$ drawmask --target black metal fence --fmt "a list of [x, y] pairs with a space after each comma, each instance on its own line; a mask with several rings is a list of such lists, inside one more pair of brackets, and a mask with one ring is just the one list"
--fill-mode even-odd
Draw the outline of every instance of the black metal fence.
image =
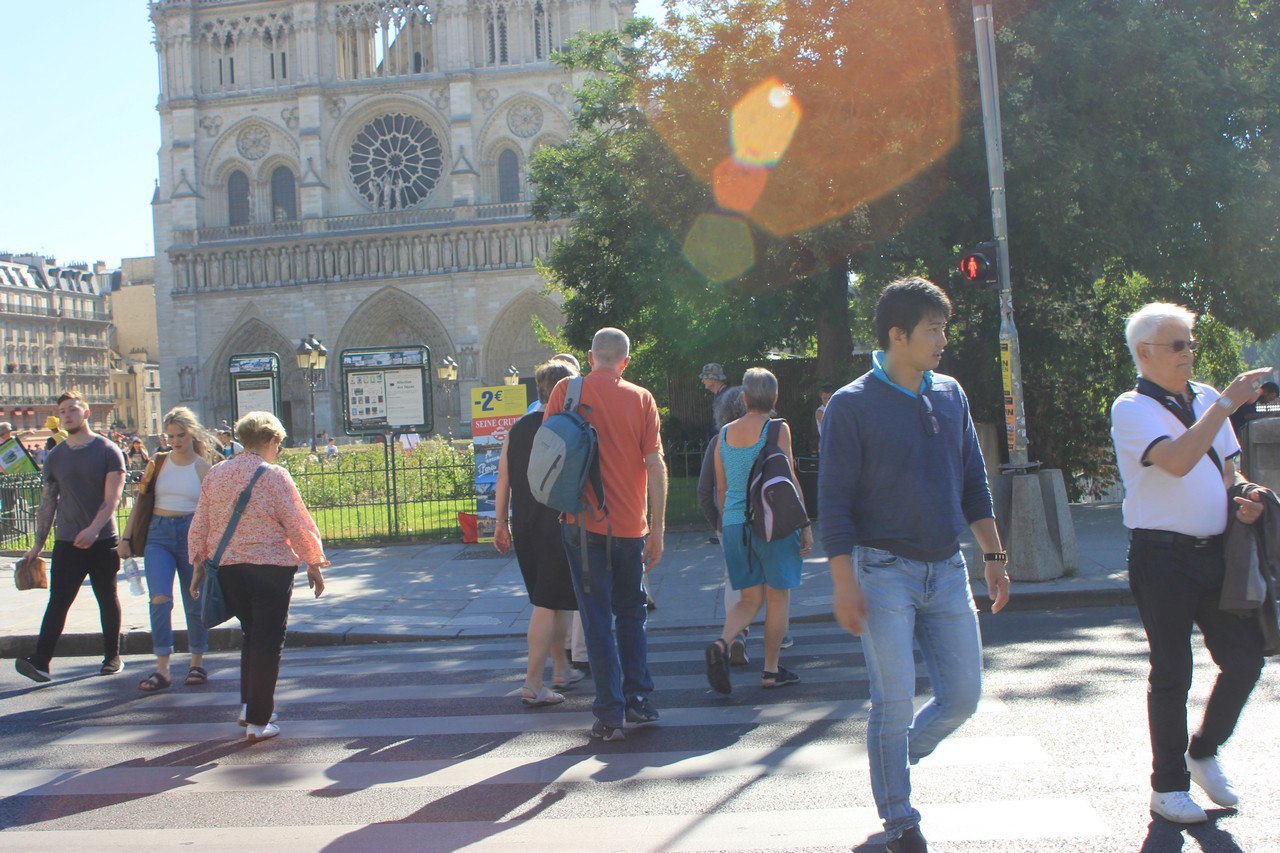
[[[474, 455], [470, 446], [460, 447], [438, 439], [426, 439], [408, 453], [398, 444], [347, 445], [335, 456], [286, 450], [279, 461], [291, 474], [326, 543], [341, 544], [402, 540], [451, 538], [460, 535], [458, 514], [475, 512], [475, 482]], [[0, 477], [0, 550], [25, 550], [30, 547], [42, 485], [41, 474], [25, 474]], [[671, 480], [667, 518], [669, 524], [696, 522], [702, 518], [696, 502], [696, 483], [707, 442], [669, 443], [665, 451]], [[133, 476], [128, 478], [116, 517], [122, 531], [137, 498], [138, 484]]]

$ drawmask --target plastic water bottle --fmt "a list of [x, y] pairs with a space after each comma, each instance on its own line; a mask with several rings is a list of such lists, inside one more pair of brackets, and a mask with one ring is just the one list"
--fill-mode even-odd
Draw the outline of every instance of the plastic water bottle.
[[135, 596], [140, 596], [145, 594], [142, 582], [143, 572], [136, 558], [130, 558], [124, 561], [123, 573], [127, 582], [131, 594]]

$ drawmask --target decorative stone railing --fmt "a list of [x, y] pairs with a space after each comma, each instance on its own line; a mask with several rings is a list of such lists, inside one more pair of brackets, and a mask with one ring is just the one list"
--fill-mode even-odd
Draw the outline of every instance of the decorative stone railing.
[[181, 229], [173, 231], [173, 245], [187, 246], [277, 238], [305, 234], [333, 234], [425, 225], [460, 224], [470, 221], [488, 221], [529, 218], [531, 205], [528, 201], [462, 206], [375, 213], [230, 226], [207, 227], [198, 229]]
[[457, 272], [527, 268], [550, 253], [554, 239], [568, 235], [568, 221], [543, 222], [525, 220], [517, 222], [474, 223], [459, 227], [428, 226], [418, 230], [337, 236], [326, 234], [306, 234], [284, 242], [221, 247], [175, 246], [168, 251], [173, 264], [173, 292], [179, 294], [342, 281], [380, 280]]

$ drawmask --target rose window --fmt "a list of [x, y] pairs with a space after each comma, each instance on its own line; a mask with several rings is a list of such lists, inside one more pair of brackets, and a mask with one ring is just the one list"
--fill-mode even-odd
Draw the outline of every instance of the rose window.
[[426, 199], [438, 182], [443, 166], [441, 145], [435, 134], [425, 122], [413, 116], [397, 113], [381, 116], [368, 123], [356, 136], [349, 155], [349, 174], [356, 188], [366, 201], [378, 210], [396, 210], [414, 207]]

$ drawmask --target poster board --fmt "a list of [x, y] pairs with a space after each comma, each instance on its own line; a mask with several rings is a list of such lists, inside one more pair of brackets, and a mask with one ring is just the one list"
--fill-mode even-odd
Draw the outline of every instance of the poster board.
[[371, 433], [398, 433], [413, 430], [426, 435], [433, 430], [431, 359], [430, 349], [424, 345], [361, 348], [344, 350], [340, 357], [344, 429], [346, 435], [359, 435]]
[[26, 448], [16, 436], [12, 436], [0, 445], [0, 473], [6, 475], [24, 473], [34, 473], [40, 471], [39, 467]]
[[267, 411], [280, 418], [281, 402], [280, 364], [279, 356], [273, 353], [232, 354], [228, 367], [231, 384], [233, 423], [252, 411]]
[[502, 448], [512, 425], [524, 415], [528, 404], [526, 388], [522, 385], [510, 386], [475, 387], [471, 393], [471, 405], [473, 444], [475, 464], [477, 530], [479, 542], [492, 542], [496, 517], [495, 505], [497, 477]]

